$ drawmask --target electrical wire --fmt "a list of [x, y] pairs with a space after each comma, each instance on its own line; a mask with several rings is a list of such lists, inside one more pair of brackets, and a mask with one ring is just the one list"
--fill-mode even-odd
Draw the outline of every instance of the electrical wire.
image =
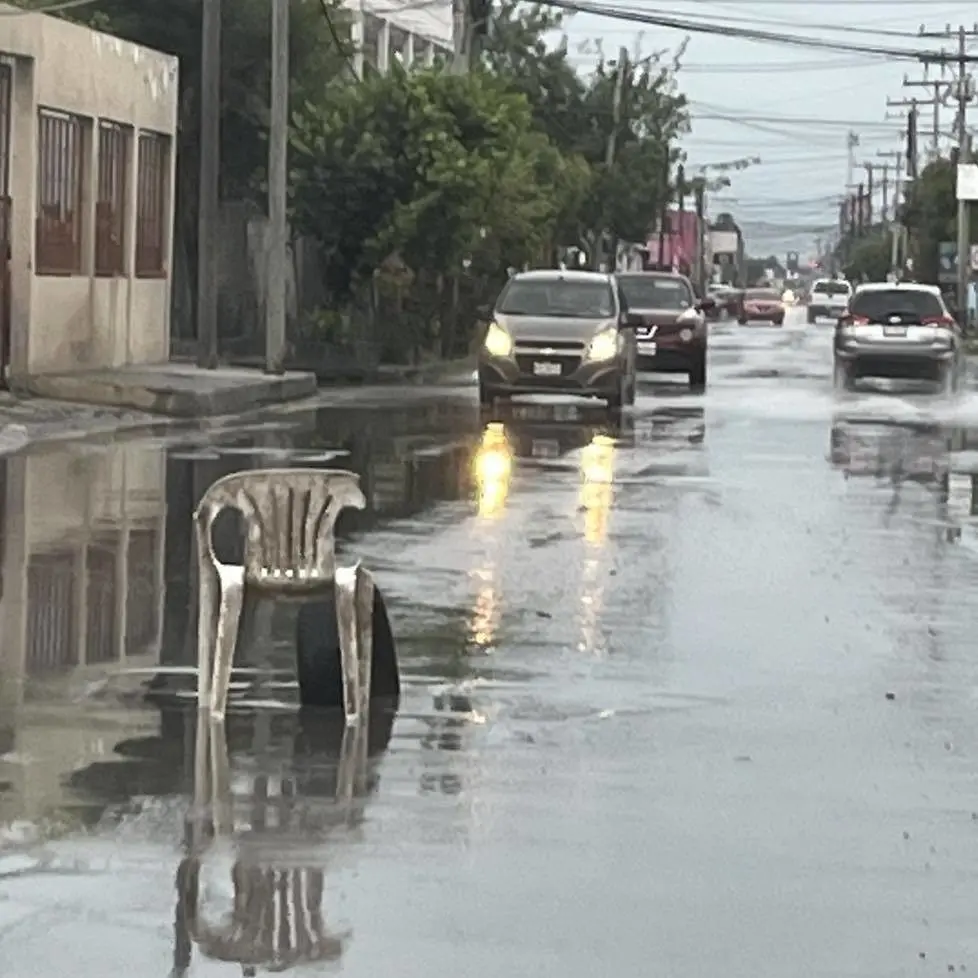
[[96, 0], [61, 0], [61, 2], [56, 2], [46, 6], [30, 8], [21, 8], [0, 10], [0, 16], [19, 16], [29, 14], [52, 14], [74, 9], [89, 5], [96, 2]]
[[[653, 14], [629, 8], [609, 6], [587, 0], [541, 0], [542, 5], [572, 12], [591, 14], [612, 19], [682, 31], [689, 34], [707, 34], [811, 49], [853, 53], [867, 56], [920, 63], [956, 63], [959, 59], [957, 55], [938, 50], [922, 50], [859, 44], [737, 27], [719, 22], [703, 22], [662, 14]], [[974, 61], [978, 58], [968, 55], [965, 60]]]

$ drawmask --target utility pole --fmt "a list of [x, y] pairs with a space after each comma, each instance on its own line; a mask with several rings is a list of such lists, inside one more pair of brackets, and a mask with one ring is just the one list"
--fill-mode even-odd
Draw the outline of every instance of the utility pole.
[[[622, 121], [625, 80], [629, 68], [627, 47], [621, 46], [616, 67], [612, 106], [612, 125], [607, 139], [605, 157], [605, 167], [610, 170], [614, 165], [616, 156], [617, 140]], [[601, 269], [604, 265], [606, 271], [615, 272], [617, 263], [617, 238], [605, 227], [595, 251], [594, 264], [596, 269]], [[603, 254], [607, 245], [609, 254]]]
[[855, 151], [860, 142], [858, 134], [851, 130], [847, 134], [847, 165], [846, 188], [852, 187], [855, 177], [855, 168], [856, 164], [855, 157]]
[[218, 365], [218, 324], [217, 239], [219, 211], [221, 72], [221, 0], [204, 0], [202, 7], [201, 55], [202, 59], [199, 197], [198, 203], [197, 366], [204, 369], [216, 369]]
[[864, 166], [867, 176], [866, 189], [865, 222], [865, 228], [867, 232], [872, 230], [873, 222], [874, 182], [874, 166], [870, 163], [865, 163]]
[[705, 178], [695, 182], [694, 192], [695, 206], [698, 226], [696, 283], [701, 298], [706, 295], [707, 279], [707, 271], [704, 250], [704, 238], [706, 233], [705, 224]]
[[863, 183], [859, 183], [857, 194], [857, 234], [862, 237], [865, 227], [865, 215], [864, 204], [865, 196]]
[[[921, 37], [948, 39], [956, 38], [958, 42], [956, 57], [957, 72], [954, 81], [947, 83], [957, 100], [957, 115], [955, 127], [959, 166], [970, 162], [971, 149], [967, 129], [967, 108], [972, 96], [972, 82], [967, 68], [972, 60], [967, 51], [968, 40], [978, 37], [978, 27], [970, 31], [961, 25], [955, 32], [949, 26], [939, 32], [927, 32], [922, 29], [919, 33]], [[968, 293], [970, 282], [970, 210], [968, 202], [959, 198], [957, 202], [957, 309], [959, 321], [964, 328], [967, 324]]]
[[953, 83], [946, 79], [929, 79], [911, 80], [904, 76], [903, 84], [904, 88], [922, 88], [930, 91], [930, 97], [916, 102], [917, 105], [926, 105], [932, 107], [931, 158], [936, 159], [940, 156], [941, 114], [941, 109], [945, 104], [950, 91], [953, 87]]
[[[901, 149], [892, 151], [878, 151], [877, 155], [882, 158], [891, 159], [894, 173], [894, 182], [892, 200], [892, 221], [889, 225], [891, 236], [891, 255], [890, 268], [894, 276], [898, 276], [900, 265], [900, 242], [902, 234], [902, 216], [900, 212], [902, 176], [905, 153]], [[886, 183], [889, 163], [884, 170], [884, 210], [886, 207]]]
[[491, 14], [491, 0], [453, 0], [453, 24], [454, 44], [452, 68], [454, 73], [462, 75], [469, 74], [481, 55], [483, 40], [487, 36]]
[[287, 160], [288, 153], [290, 0], [272, 0], [272, 60], [270, 107], [268, 182], [269, 242], [266, 306], [265, 373], [279, 375], [284, 373], [287, 315], [288, 225], [287, 220], [288, 175]]

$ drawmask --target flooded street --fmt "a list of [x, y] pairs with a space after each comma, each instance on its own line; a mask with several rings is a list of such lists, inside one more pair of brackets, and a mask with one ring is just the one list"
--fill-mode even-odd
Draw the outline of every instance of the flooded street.
[[[334, 408], [282, 411], [217, 443], [191, 435], [43, 448], [0, 461], [3, 492], [0, 684], [0, 976], [14, 978], [255, 974], [265, 972], [260, 956], [234, 956], [245, 936], [214, 937], [233, 908], [234, 854], [259, 845], [267, 874], [247, 892], [265, 907], [251, 923], [269, 944], [309, 950], [349, 978], [670, 976], [742, 978], [934, 975], [978, 970], [978, 713], [974, 699], [978, 621], [978, 394], [948, 400], [923, 390], [832, 392], [829, 326], [803, 327], [715, 327], [707, 394], [648, 377], [634, 409], [615, 423], [599, 405], [534, 400], [481, 417], [473, 387], [341, 391]], [[249, 607], [227, 725], [233, 828], [191, 873], [184, 858], [194, 782], [196, 623], [191, 511], [210, 482], [235, 469], [292, 463], [352, 468], [361, 475], [369, 510], [340, 518], [343, 556], [363, 556], [386, 596], [397, 637], [404, 691], [393, 725], [379, 712], [371, 729], [369, 791], [355, 826], [332, 826], [328, 809], [339, 749], [337, 723], [294, 710], [294, 607]], [[233, 549], [236, 529], [229, 523], [217, 546]], [[196, 907], [213, 937], [187, 924]]]

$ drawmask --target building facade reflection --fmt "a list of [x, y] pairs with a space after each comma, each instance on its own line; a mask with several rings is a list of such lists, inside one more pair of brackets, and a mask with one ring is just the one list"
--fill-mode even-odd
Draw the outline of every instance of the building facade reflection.
[[[0, 820], [35, 817], [64, 800], [62, 777], [72, 769], [111, 750], [111, 737], [123, 738], [145, 729], [148, 720], [135, 711], [113, 709], [98, 723], [99, 704], [76, 703], [69, 690], [81, 682], [121, 667], [153, 667], [159, 660], [163, 599], [163, 555], [165, 543], [165, 461], [161, 449], [142, 445], [117, 445], [10, 457], [4, 461], [3, 588], [0, 609], [4, 638], [0, 659], [0, 715], [9, 745], [0, 767], [0, 779], [13, 785], [0, 799]], [[35, 686], [48, 691], [44, 697], [28, 695]], [[32, 757], [32, 764], [19, 763], [16, 758]]]

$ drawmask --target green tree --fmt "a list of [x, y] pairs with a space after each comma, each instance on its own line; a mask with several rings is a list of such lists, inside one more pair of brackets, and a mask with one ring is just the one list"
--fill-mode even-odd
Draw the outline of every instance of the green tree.
[[843, 266], [844, 273], [847, 279], [854, 282], [863, 281], [885, 281], [890, 270], [891, 260], [891, 237], [887, 230], [877, 226], [872, 229], [869, 234], [854, 240], [849, 247]]
[[461, 77], [434, 71], [408, 73], [396, 67], [387, 75], [372, 75], [358, 86], [335, 85], [295, 116], [292, 161], [293, 208], [296, 228], [316, 239], [321, 249], [324, 281], [337, 302], [347, 302], [358, 285], [395, 254], [414, 271], [453, 272], [466, 260], [476, 264], [497, 261], [515, 265], [536, 259], [551, 245], [554, 228], [582, 182], [581, 167], [564, 159], [534, 126], [528, 102], [498, 79], [480, 72]]
[[901, 219], [907, 228], [910, 245], [910, 253], [914, 262], [914, 276], [921, 281], [937, 283], [939, 272], [939, 246], [941, 241], [954, 241], [956, 237], [956, 168], [950, 160], [939, 159], [930, 163], [910, 186], [906, 202], [902, 210]]
[[666, 171], [666, 154], [672, 164], [680, 159], [677, 138], [689, 128], [685, 100], [675, 87], [675, 62], [656, 55], [626, 67], [615, 139], [615, 163], [606, 166], [608, 142], [615, 124], [614, 100], [618, 66], [615, 61], [601, 61], [592, 75], [583, 80], [567, 58], [566, 42], [556, 47], [547, 44], [547, 35], [563, 27], [564, 17], [538, 5], [524, 5], [508, 0], [496, 12], [484, 55], [487, 67], [528, 99], [534, 122], [566, 156], [581, 156], [591, 170], [590, 185], [572, 222], [562, 230], [563, 244], [575, 244], [583, 240], [592, 241], [604, 229], [620, 240], [642, 241], [656, 222], [665, 199], [670, 195]]

